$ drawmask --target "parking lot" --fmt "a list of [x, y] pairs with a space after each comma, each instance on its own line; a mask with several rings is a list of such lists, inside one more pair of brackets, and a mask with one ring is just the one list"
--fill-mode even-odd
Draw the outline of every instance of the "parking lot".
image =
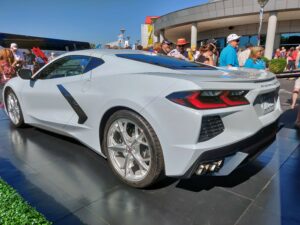
[[280, 93], [282, 106], [285, 111], [281, 119], [285, 126], [279, 132], [276, 139], [258, 159], [237, 170], [227, 177], [194, 177], [188, 180], [180, 180], [169, 178], [150, 189], [144, 190], [133, 189], [122, 184], [113, 174], [103, 158], [74, 140], [35, 128], [30, 127], [21, 129], [13, 129], [4, 113], [0, 109], [0, 176], [12, 186], [33, 206], [55, 224], [126, 224], [130, 225], [135, 224], [151, 225], [155, 224], [186, 225], [190, 224], [235, 225], [258, 224], [269, 225], [286, 224], [291, 225], [300, 223], [299, 215], [300, 187], [300, 136], [292, 126], [297, 112], [289, 109], [290, 94], [294, 81], [283, 79]]

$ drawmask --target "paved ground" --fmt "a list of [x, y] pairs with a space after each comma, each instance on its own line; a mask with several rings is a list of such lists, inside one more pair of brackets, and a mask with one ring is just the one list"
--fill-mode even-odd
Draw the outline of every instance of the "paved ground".
[[187, 180], [168, 179], [160, 185], [148, 190], [138, 190], [127, 187], [121, 183], [114, 177], [105, 160], [87, 148], [73, 140], [34, 128], [16, 129], [12, 128], [9, 122], [0, 109], [0, 176], [20, 192], [22, 196], [55, 224], [71, 225], [82, 224], [113, 224], [131, 225], [135, 224], [190, 225], [245, 225], [249, 224], [264, 225], [289, 225], [300, 224], [300, 192], [300, 135], [293, 127], [296, 111], [288, 110], [290, 93], [294, 82], [287, 80], [281, 80], [282, 88], [280, 92], [283, 106], [286, 111], [280, 120], [287, 125], [278, 134], [276, 141], [254, 162], [236, 171], [228, 177], [197, 177]]

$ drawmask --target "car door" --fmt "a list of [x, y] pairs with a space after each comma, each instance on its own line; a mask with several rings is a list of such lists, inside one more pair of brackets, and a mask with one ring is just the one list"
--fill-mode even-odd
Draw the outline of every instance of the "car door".
[[84, 113], [80, 112], [80, 107], [72, 95], [80, 95], [86, 90], [86, 83], [90, 81], [90, 71], [85, 70], [90, 60], [90, 56], [78, 55], [74, 55], [72, 56], [66, 56], [56, 60], [48, 65], [34, 76], [34, 80], [30, 80], [27, 85], [23, 87], [21, 95], [28, 119], [29, 123], [51, 127], [60, 130], [64, 128], [75, 114], [79, 114], [78, 123], [82, 123], [86, 119]]

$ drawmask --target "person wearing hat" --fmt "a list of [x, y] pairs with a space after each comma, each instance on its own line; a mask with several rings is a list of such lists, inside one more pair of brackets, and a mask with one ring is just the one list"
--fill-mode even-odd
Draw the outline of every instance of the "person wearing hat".
[[239, 42], [240, 36], [239, 36], [236, 34], [230, 34], [227, 38], [227, 46], [223, 49], [221, 53], [219, 62], [219, 66], [224, 67], [239, 67], [239, 64], [236, 50], [239, 44]]
[[187, 43], [185, 39], [186, 38], [180, 38], [177, 40], [176, 47], [176, 48], [169, 52], [168, 56], [174, 57], [178, 59], [188, 60], [188, 53], [185, 48], [185, 46]]
[[18, 49], [18, 45], [15, 43], [11, 43], [10, 48], [10, 49], [12, 52], [14, 56], [14, 62], [12, 66], [17, 69], [20, 69], [22, 66], [25, 60], [24, 57], [23, 53]]
[[161, 48], [159, 52], [157, 53], [164, 55], [169, 55], [167, 54], [171, 51], [171, 47], [172, 43], [167, 40], [163, 40], [163, 42], [161, 44]]
[[219, 58], [219, 56], [220, 56], [216, 46], [217, 40], [214, 39], [210, 39], [206, 41], [206, 46], [208, 46], [211, 50], [213, 54], [212, 56], [215, 67], [216, 66], [218, 62]]

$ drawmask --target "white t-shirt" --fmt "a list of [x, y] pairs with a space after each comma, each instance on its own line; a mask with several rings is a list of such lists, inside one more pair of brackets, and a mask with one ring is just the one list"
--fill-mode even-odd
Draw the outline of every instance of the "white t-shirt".
[[189, 60], [183, 55], [175, 48], [176, 49], [173, 49], [170, 53], [169, 51], [168, 56], [174, 57], [178, 59]]
[[14, 57], [15, 61], [24, 61], [25, 60], [24, 57], [23, 52], [22, 52], [19, 50], [15, 51], [17, 52], [13, 52]]

